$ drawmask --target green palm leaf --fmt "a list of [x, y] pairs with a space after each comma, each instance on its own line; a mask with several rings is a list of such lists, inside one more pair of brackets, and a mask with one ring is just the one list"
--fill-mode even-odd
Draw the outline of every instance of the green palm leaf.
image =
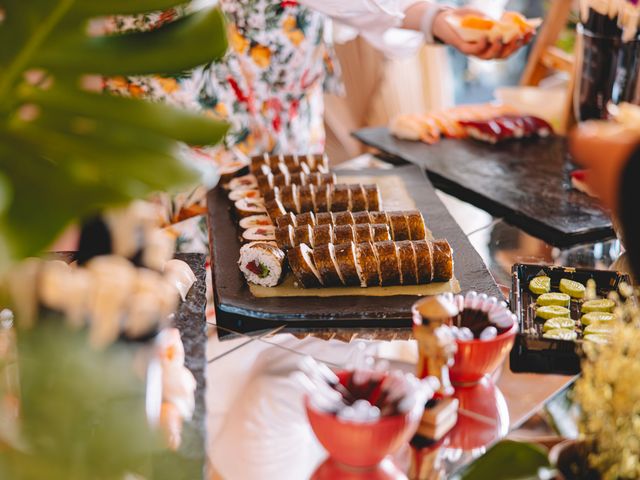
[[197, 113], [184, 111], [164, 105], [83, 90], [81, 80], [87, 75], [120, 75], [175, 74], [221, 58], [228, 47], [223, 15], [218, 8], [201, 9], [151, 31], [100, 36], [89, 36], [86, 25], [96, 16], [145, 13], [180, 6], [184, 1], [168, 0], [7, 0], [0, 8], [0, 143], [0, 269], [4, 268], [9, 260], [39, 254], [67, 224], [108, 206], [146, 196], [155, 191], [184, 188], [200, 181], [201, 171], [179, 158], [180, 141], [192, 145], [213, 145], [221, 140], [229, 126]]

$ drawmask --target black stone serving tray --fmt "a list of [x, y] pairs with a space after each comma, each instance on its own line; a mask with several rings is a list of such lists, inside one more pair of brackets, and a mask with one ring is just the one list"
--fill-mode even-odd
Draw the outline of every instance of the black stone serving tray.
[[[252, 295], [237, 265], [240, 245], [237, 228], [230, 211], [231, 203], [227, 198], [227, 192], [218, 187], [208, 193], [208, 215], [216, 320], [218, 325], [240, 332], [256, 331], [285, 325], [291, 329], [336, 328], [411, 327], [410, 306], [419, 298], [414, 296], [396, 296], [378, 297], [368, 296], [259, 298]], [[482, 260], [458, 225], [437, 196], [433, 187], [426, 177], [423, 170], [415, 166], [407, 166], [389, 170], [374, 170], [340, 171], [338, 175], [349, 176], [355, 175], [374, 176], [396, 175], [402, 178], [417, 207], [423, 214], [429, 227], [436, 238], [446, 238], [453, 247], [455, 267], [454, 271], [463, 291], [475, 290], [502, 298], [502, 294]]]
[[397, 139], [384, 127], [361, 129], [353, 134], [359, 140], [388, 154], [426, 169], [434, 185], [445, 192], [477, 206], [494, 215], [555, 246], [565, 247], [583, 243], [606, 240], [615, 236], [609, 215], [594, 199], [571, 188], [569, 173], [573, 168], [570, 163], [565, 138], [556, 136], [544, 139], [531, 139], [508, 141], [495, 146], [469, 139], [445, 139], [434, 145]]
[[[510, 302], [511, 310], [517, 315], [520, 329], [510, 356], [510, 369], [515, 372], [550, 373], [572, 375], [580, 373], [581, 369], [580, 365], [583, 341], [581, 337], [574, 341], [567, 341], [543, 338], [542, 333], [543, 320], [535, 318], [533, 306], [536, 296], [530, 292], [528, 287], [531, 279], [539, 275], [545, 275], [551, 278], [551, 292], [558, 292], [560, 280], [566, 278], [585, 284], [590, 278], [596, 282], [597, 296], [604, 298], [612, 291], [616, 291], [622, 282], [630, 283], [629, 275], [614, 271], [596, 270], [557, 266], [526, 264], [515, 264], [512, 268], [512, 286]], [[579, 320], [581, 301], [572, 300], [570, 309], [572, 320]]]

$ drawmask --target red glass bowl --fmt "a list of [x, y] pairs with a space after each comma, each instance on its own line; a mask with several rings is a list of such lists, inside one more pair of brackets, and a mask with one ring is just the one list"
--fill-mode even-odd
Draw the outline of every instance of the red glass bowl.
[[413, 436], [418, 427], [424, 409], [423, 405], [416, 404], [410, 411], [404, 414], [383, 417], [377, 421], [369, 423], [359, 423], [341, 419], [333, 414], [318, 410], [311, 405], [308, 396], [305, 400], [306, 412], [315, 435], [333, 460], [345, 465], [360, 468], [375, 468], [388, 455], [395, 452]]
[[514, 321], [514, 325], [508, 330], [498, 335], [494, 338], [490, 340], [482, 340], [476, 339], [467, 341], [461, 340], [456, 340], [457, 344], [457, 350], [455, 357], [454, 365], [450, 368], [450, 379], [452, 383], [459, 385], [470, 384], [474, 384], [480, 381], [484, 376], [492, 374], [503, 362], [513, 346], [518, 327]]

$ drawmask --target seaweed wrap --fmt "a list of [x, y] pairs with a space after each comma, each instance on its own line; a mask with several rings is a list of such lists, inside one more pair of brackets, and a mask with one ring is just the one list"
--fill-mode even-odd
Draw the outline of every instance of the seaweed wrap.
[[401, 281], [400, 264], [397, 250], [395, 242], [391, 241], [386, 241], [384, 242], [377, 242], [375, 245], [380, 264], [381, 278], [383, 286], [394, 285], [400, 285]]
[[354, 242], [344, 243], [345, 244], [335, 245], [334, 248], [335, 256], [341, 278], [346, 286], [360, 286], [362, 282], [361, 281], [356, 264], [356, 252]]
[[287, 253], [287, 257], [290, 268], [298, 283], [304, 288], [312, 288], [322, 286], [321, 278], [314, 262], [311, 248], [307, 244], [302, 244], [290, 249]]
[[435, 240], [432, 242], [433, 262], [433, 281], [449, 281], [453, 276], [453, 251], [447, 240]]

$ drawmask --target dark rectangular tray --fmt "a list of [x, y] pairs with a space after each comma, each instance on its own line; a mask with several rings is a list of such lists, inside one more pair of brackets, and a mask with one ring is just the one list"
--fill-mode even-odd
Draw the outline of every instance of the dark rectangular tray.
[[[535, 314], [532, 307], [536, 296], [529, 291], [528, 284], [533, 277], [543, 274], [551, 278], [551, 291], [558, 291], [560, 280], [566, 278], [585, 284], [590, 279], [595, 279], [598, 297], [606, 297], [609, 292], [617, 289], [621, 282], [631, 283], [628, 275], [615, 271], [596, 270], [557, 266], [526, 264], [515, 264], [512, 268], [512, 287], [510, 301], [511, 310], [517, 315], [520, 329], [511, 353], [510, 366], [512, 371], [521, 372], [552, 373], [574, 375], [580, 373], [581, 347], [583, 340], [566, 341], [542, 338], [541, 334], [543, 321], [535, 319]], [[575, 320], [580, 318], [580, 301], [571, 301], [571, 318]]]
[[[256, 298], [251, 293], [237, 265], [240, 245], [237, 228], [230, 214], [231, 204], [227, 198], [227, 194], [220, 186], [208, 193], [208, 218], [216, 317], [218, 325], [240, 332], [256, 331], [284, 325], [292, 329], [330, 328], [411, 327], [410, 306], [419, 298], [414, 296], [391, 296], [385, 297], [353, 296], [322, 298], [313, 297]], [[438, 197], [423, 170], [415, 166], [407, 166], [389, 170], [374, 170], [340, 171], [339, 175], [354, 175], [373, 176], [396, 175], [402, 178], [418, 209], [423, 213], [429, 227], [437, 238], [446, 238], [453, 247], [455, 266], [454, 271], [463, 291], [475, 290], [502, 297], [499, 289], [480, 257]]]
[[397, 139], [385, 127], [361, 129], [353, 134], [359, 140], [386, 153], [426, 169], [435, 186], [494, 215], [555, 246], [564, 247], [611, 238], [615, 235], [609, 215], [594, 199], [571, 188], [569, 174], [572, 168], [569, 162], [566, 140], [561, 137], [512, 141], [492, 145], [469, 139], [445, 139], [434, 145]]

